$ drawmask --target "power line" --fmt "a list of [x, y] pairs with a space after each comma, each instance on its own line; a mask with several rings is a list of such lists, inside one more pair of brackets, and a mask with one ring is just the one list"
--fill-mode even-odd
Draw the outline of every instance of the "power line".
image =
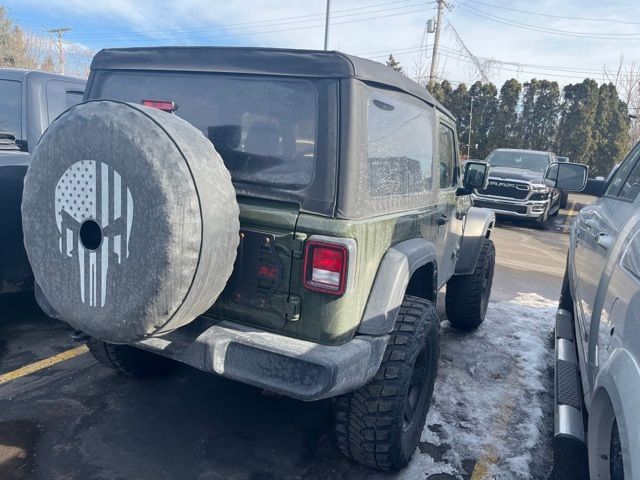
[[[230, 28], [234, 30], [241, 30], [266, 28], [306, 23], [323, 21], [326, 12], [319, 14], [313, 14], [280, 18], [251, 22], [228, 24], [223, 24], [190, 28], [137, 31], [123, 32], [107, 32], [91, 34], [79, 34], [73, 36], [79, 38], [100, 38], [142, 36], [151, 36], [154, 34], [161, 34], [170, 35], [174, 34], [206, 33], [212, 30], [220, 30]], [[414, 3], [407, 5], [375, 10], [370, 10], [371, 8], [412, 1], [416, 0], [403, 0], [399, 2], [389, 2], [369, 5], [365, 7], [358, 7], [332, 11], [332, 18], [335, 19], [351, 17], [419, 7], [423, 7], [427, 4], [423, 2]], [[338, 15], [333, 14], [338, 13], [365, 9], [368, 11]]]
[[490, 7], [532, 15], [569, 20], [573, 20], [597, 22], [604, 22], [625, 24], [632, 25], [640, 25], [640, 22], [635, 22], [613, 19], [578, 17], [555, 15], [516, 9], [494, 4], [487, 3], [477, 0], [470, 0], [474, 3]]
[[468, 56], [472, 61], [472, 62], [476, 67], [480, 74], [482, 78], [485, 82], [490, 82], [484, 68], [479, 61], [471, 52], [466, 45], [460, 36], [455, 28], [448, 19], [447, 23], [453, 32], [458, 42], [461, 46], [466, 52]]
[[[602, 74], [605, 69], [597, 69], [584, 67], [547, 65], [522, 63], [474, 55], [476, 59], [494, 63], [502, 66], [507, 65], [515, 67], [516, 70], [511, 69], [510, 71], [535, 74], [537, 75], [544, 74], [560, 76], [554, 72], [568, 73], [570, 74], [574, 73], [580, 75], [568, 75], [567, 78], [583, 78]], [[356, 53], [355, 55], [373, 59], [386, 57], [390, 51], [395, 55], [403, 55], [422, 52], [428, 50], [420, 46], [413, 46], [409, 47], [405, 47]], [[446, 57], [455, 60], [470, 59], [470, 57], [456, 49], [441, 45], [439, 48], [445, 52], [451, 54]], [[543, 72], [534, 72], [521, 70], [524, 68], [546, 70]], [[456, 55], [464, 58], [455, 58], [451, 55]], [[628, 76], [628, 74], [621, 73], [620, 76]], [[385, 55], [373, 55], [380, 53]], [[504, 67], [500, 69], [506, 70]]]
[[[545, 72], [524, 70], [504, 67], [496, 64], [494, 68], [502, 71], [506, 71], [518, 73], [522, 74], [541, 75], [556, 77], [575, 79], [586, 79], [585, 75], [568, 75], [552, 72], [554, 73], [549, 74]], [[453, 60], [462, 61], [468, 63], [473, 64], [475, 63], [471, 60], [458, 54], [458, 55], [452, 53], [446, 52], [444, 56]]]
[[[303, 30], [313, 28], [324, 28], [324, 22], [320, 23], [321, 24], [289, 28], [269, 30], [237, 33], [222, 33], [218, 35], [208, 36], [209, 40], [217, 38], [224, 38], [242, 36], [265, 34], [272, 33], [290, 31]], [[378, 19], [424, 12], [426, 9], [420, 9], [392, 14], [375, 16], [371, 17], [340, 22], [332, 22], [331, 25], [335, 25], [348, 24]], [[114, 41], [129, 41], [139, 38], [139, 35], [132, 34], [132, 36], [111, 40]], [[149, 41], [164, 40], [175, 40], [177, 36], [166, 36], [149, 39]], [[185, 39], [190, 37], [181, 37]]]
[[636, 40], [640, 39], [640, 34], [616, 34], [612, 33], [598, 34], [591, 32], [584, 32], [566, 31], [536, 26], [515, 21], [494, 15], [467, 5], [460, 4], [459, 7], [477, 16], [491, 20], [495, 22], [522, 29], [540, 32], [573, 37], [584, 38], [607, 40]]

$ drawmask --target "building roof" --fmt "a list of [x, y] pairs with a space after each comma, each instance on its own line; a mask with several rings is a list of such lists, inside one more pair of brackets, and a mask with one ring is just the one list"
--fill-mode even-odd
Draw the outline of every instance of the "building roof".
[[387, 86], [405, 92], [433, 105], [453, 119], [452, 115], [434, 99], [427, 89], [400, 73], [381, 63], [335, 51], [325, 51], [242, 47], [139, 47], [133, 48], [103, 49], [96, 54], [91, 65], [92, 70], [106, 69], [184, 71], [209, 72], [325, 78], [343, 78], [350, 77]]

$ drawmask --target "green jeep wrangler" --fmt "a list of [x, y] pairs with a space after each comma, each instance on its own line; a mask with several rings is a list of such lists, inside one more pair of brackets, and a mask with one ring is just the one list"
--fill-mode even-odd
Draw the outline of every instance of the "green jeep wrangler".
[[84, 102], [64, 112], [47, 130], [36, 149], [26, 177], [22, 206], [25, 243], [38, 285], [42, 309], [86, 333], [90, 349], [98, 360], [126, 375], [150, 375], [166, 369], [169, 358], [273, 392], [306, 401], [334, 398], [337, 439], [342, 452], [357, 461], [384, 471], [405, 467], [417, 447], [432, 397], [439, 356], [439, 320], [436, 308], [437, 293], [446, 285], [446, 314], [452, 325], [464, 329], [476, 328], [484, 320], [493, 278], [495, 251], [490, 236], [495, 216], [488, 210], [470, 207], [468, 193], [487, 184], [487, 164], [470, 161], [460, 170], [454, 118], [422, 87], [382, 64], [336, 52], [247, 48], [171, 47], [102, 50], [93, 60]]

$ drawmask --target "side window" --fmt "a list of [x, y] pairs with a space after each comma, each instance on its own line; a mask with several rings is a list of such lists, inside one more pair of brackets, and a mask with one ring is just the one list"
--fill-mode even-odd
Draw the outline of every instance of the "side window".
[[369, 193], [371, 197], [416, 194], [430, 192], [433, 186], [432, 171], [433, 150], [432, 117], [430, 112], [399, 101], [376, 95], [368, 99], [367, 163]]
[[439, 182], [440, 188], [450, 188], [456, 185], [457, 178], [456, 160], [454, 134], [453, 130], [445, 125], [441, 124], [439, 126], [439, 143], [438, 154], [439, 160], [438, 164], [439, 170]]
[[83, 91], [72, 89], [67, 89], [66, 94], [66, 109], [67, 109], [81, 102], [82, 102], [84, 93]]
[[[628, 199], [632, 189], [633, 180], [631, 177], [633, 174], [632, 170], [637, 171], [637, 161], [640, 154], [640, 142], [626, 158], [616, 171], [604, 195], [612, 197], [620, 197]], [[639, 172], [636, 172], [635, 178], [637, 182]], [[630, 179], [632, 181], [632, 185], [626, 185]], [[635, 199], [637, 192], [636, 193], [631, 200]]]
[[617, 197], [633, 202], [636, 198], [640, 192], [640, 162], [637, 162], [629, 175], [626, 179]]
[[68, 108], [78, 103], [82, 100], [83, 92], [78, 89], [78, 85], [63, 81], [55, 80], [49, 80], [46, 87], [48, 115], [48, 121], [51, 122], [58, 116]]
[[21, 125], [22, 119], [22, 87], [20, 82], [5, 80], [0, 80], [0, 132], [13, 133], [17, 139], [22, 139], [22, 129]]

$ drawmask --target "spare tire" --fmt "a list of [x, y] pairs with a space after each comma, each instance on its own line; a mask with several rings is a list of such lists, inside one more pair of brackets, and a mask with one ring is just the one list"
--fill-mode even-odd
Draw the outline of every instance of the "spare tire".
[[208, 309], [221, 293], [232, 270], [239, 239], [239, 211], [230, 175], [213, 146], [200, 131], [176, 116], [151, 108], [114, 101], [90, 101], [71, 108], [52, 123], [37, 145], [25, 179], [22, 206], [24, 242], [36, 280], [58, 317], [95, 338], [112, 343], [130, 343], [184, 326]]

